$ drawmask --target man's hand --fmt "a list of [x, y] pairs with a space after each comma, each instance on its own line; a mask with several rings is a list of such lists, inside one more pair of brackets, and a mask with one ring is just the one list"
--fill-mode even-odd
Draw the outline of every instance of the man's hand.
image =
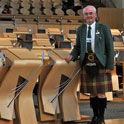
[[71, 59], [72, 59], [72, 55], [68, 55], [65, 59], [66, 62], [69, 63], [70, 63]]

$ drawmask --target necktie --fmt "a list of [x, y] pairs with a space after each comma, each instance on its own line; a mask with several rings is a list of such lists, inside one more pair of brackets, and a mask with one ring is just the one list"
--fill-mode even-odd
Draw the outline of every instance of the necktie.
[[88, 53], [91, 53], [92, 52], [91, 45], [91, 26], [89, 26], [88, 29], [88, 39], [89, 41], [87, 43], [87, 49]]
[[89, 26], [88, 29], [88, 38], [91, 38], [91, 26]]

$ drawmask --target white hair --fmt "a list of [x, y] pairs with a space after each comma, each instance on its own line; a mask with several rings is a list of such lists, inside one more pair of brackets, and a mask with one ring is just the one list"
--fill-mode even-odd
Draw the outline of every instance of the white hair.
[[83, 16], [85, 13], [85, 9], [88, 8], [93, 8], [95, 13], [96, 13], [96, 8], [94, 6], [90, 5], [89, 5], [84, 8], [83, 9]]

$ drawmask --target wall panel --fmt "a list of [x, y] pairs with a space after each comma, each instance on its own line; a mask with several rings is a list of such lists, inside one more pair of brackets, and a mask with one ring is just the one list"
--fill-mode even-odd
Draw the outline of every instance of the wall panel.
[[106, 24], [110, 26], [110, 28], [115, 28], [122, 29], [123, 27], [123, 15], [122, 17], [123, 13], [123, 9], [115, 8], [99, 8], [98, 11], [98, 15], [100, 19], [100, 23], [102, 23]]

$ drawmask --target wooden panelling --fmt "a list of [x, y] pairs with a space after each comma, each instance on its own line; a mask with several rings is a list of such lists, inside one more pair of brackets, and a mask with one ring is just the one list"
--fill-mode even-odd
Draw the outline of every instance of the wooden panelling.
[[99, 8], [98, 11], [98, 15], [100, 19], [100, 23], [102, 23], [106, 24], [110, 26], [110, 28], [122, 29], [123, 27], [123, 15], [122, 17], [123, 13], [123, 10], [118, 8]]

